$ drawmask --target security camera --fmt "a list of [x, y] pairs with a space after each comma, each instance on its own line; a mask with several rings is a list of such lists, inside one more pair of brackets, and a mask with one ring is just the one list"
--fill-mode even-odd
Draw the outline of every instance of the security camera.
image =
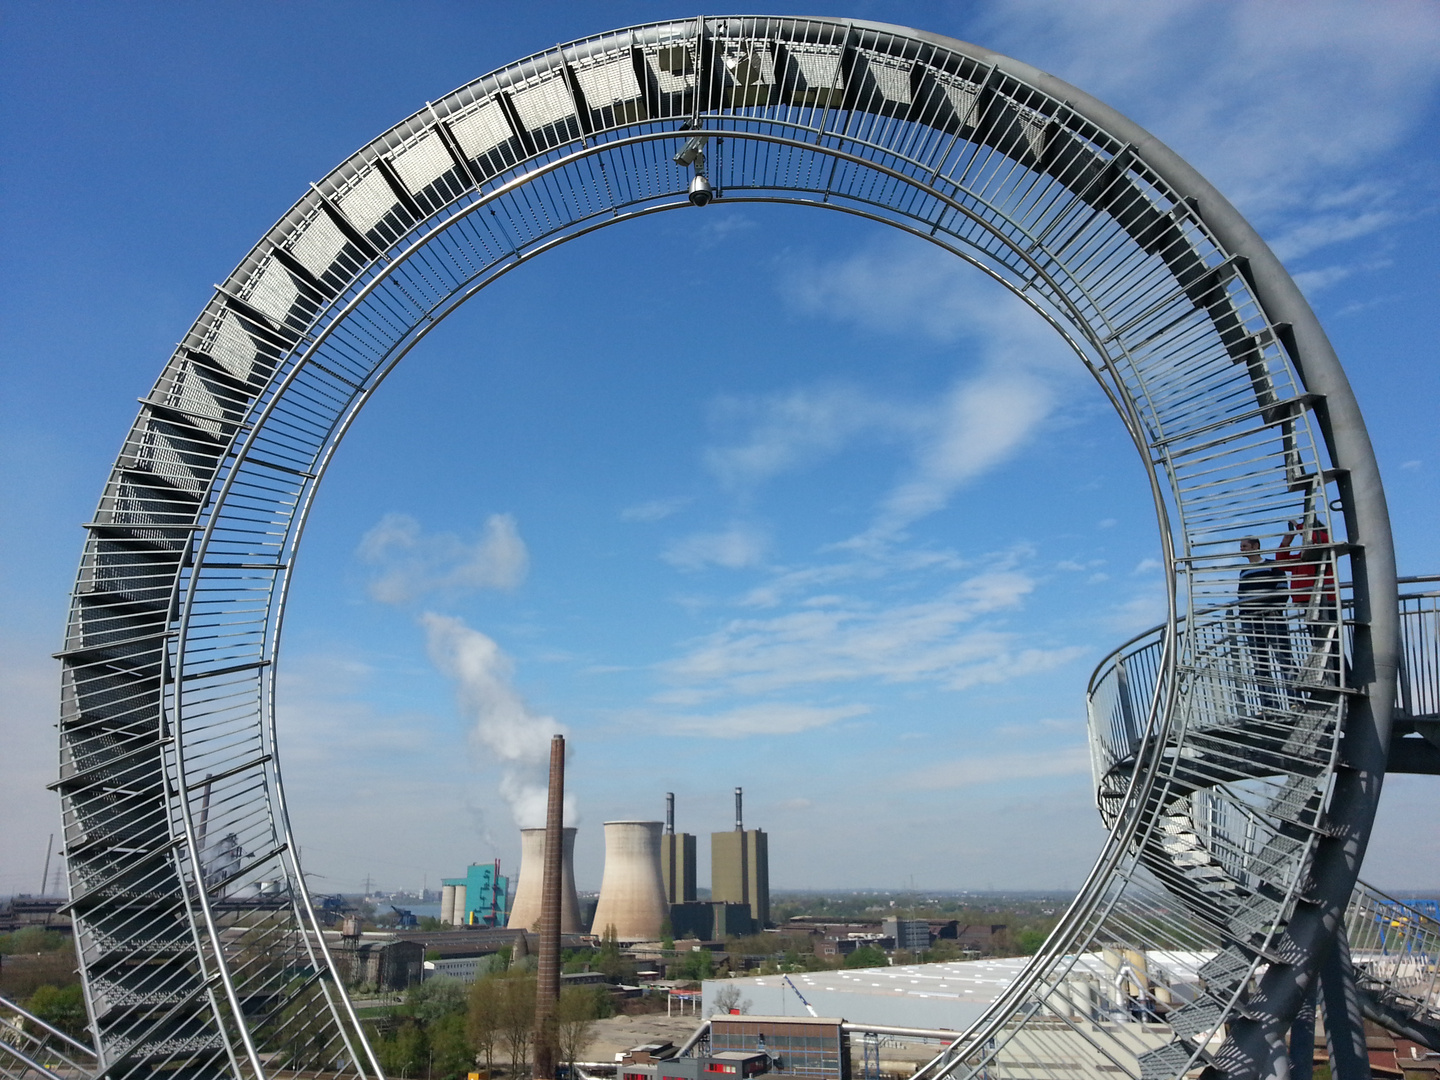
[[699, 135], [691, 138], [672, 158], [675, 163], [682, 166], [689, 166], [699, 161], [703, 168], [704, 156], [704, 149], [709, 136]]
[[702, 175], [696, 175], [690, 183], [688, 195], [689, 200], [694, 206], [703, 207], [714, 199], [715, 192], [707, 178]]

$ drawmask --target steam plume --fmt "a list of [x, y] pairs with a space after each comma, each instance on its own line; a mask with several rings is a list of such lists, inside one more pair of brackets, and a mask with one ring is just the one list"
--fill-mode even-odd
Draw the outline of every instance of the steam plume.
[[[500, 761], [503, 772], [498, 788], [521, 828], [544, 826], [547, 791], [545, 777], [551, 735], [568, 732], [556, 719], [533, 711], [512, 685], [513, 663], [491, 637], [466, 625], [461, 618], [427, 613], [420, 618], [427, 631], [429, 656], [438, 668], [455, 682], [457, 699], [461, 711], [473, 724], [473, 737]], [[573, 822], [573, 809], [566, 796], [565, 819]]]

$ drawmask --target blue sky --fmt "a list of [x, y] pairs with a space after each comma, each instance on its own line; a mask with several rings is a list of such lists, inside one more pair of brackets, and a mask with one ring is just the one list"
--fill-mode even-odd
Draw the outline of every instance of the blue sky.
[[[536, 749], [552, 729], [569, 732], [580, 886], [599, 885], [603, 820], [661, 816], [665, 790], [678, 792], [680, 827], [702, 834], [728, 827], [731, 788], [746, 787], [748, 822], [769, 829], [776, 887], [1074, 888], [1101, 843], [1084, 754], [1083, 688], [1095, 661], [1162, 614], [1155, 531], [1138, 459], [1103, 400], [1051, 331], [983, 277], [919, 243], [843, 216], [723, 203], [657, 216], [572, 243], [484, 291], [408, 356], [353, 428], [318, 497], [292, 590], [281, 668], [282, 749], [304, 861], [322, 890], [433, 884], [471, 860], [518, 858], [515, 816], [532, 803]], [[82, 531], [140, 397], [210, 291], [311, 180], [428, 99], [521, 56], [600, 29], [693, 13], [659, 4], [5, 4], [0, 42], [4, 264], [0, 268], [0, 472], [5, 569], [0, 604], [0, 893], [36, 888], [57, 805], [42, 787], [54, 774], [55, 661]], [[1298, 277], [1336, 343], [1370, 423], [1389, 491], [1402, 573], [1440, 571], [1437, 404], [1440, 10], [1430, 4], [1025, 2], [854, 5], [838, 14], [907, 24], [974, 41], [1050, 70], [1133, 116], [1197, 165], [1248, 214]], [[1365, 875], [1383, 888], [1440, 888], [1440, 836], [1430, 779], [1391, 779]]]

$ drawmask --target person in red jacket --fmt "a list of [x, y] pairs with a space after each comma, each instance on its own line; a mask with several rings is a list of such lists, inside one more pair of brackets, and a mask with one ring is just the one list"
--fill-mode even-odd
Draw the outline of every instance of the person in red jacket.
[[[1330, 628], [1337, 626], [1338, 606], [1333, 563], [1329, 556], [1330, 536], [1324, 524], [1316, 518], [1306, 531], [1303, 522], [1292, 521], [1288, 523], [1290, 531], [1282, 540], [1276, 555], [1276, 563], [1288, 570], [1292, 602], [1303, 612], [1308, 623], [1313, 646], [1317, 651], [1328, 646]], [[1291, 547], [1297, 537], [1302, 543]]]

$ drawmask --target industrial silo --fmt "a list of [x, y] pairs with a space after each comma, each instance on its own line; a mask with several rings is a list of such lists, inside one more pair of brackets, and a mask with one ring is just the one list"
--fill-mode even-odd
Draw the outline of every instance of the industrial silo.
[[603, 936], [612, 928], [620, 941], [658, 940], [668, 914], [660, 860], [662, 823], [657, 821], [620, 821], [604, 823], [606, 858], [600, 895], [591, 929], [592, 934]]
[[[531, 930], [538, 927], [542, 913], [545, 837], [547, 829], [541, 828], [521, 829], [522, 846], [520, 871], [513, 904], [506, 924], [508, 928]], [[568, 826], [564, 831], [561, 884], [561, 933], [582, 933], [579, 904], [573, 875], [573, 854], [576, 829]]]

